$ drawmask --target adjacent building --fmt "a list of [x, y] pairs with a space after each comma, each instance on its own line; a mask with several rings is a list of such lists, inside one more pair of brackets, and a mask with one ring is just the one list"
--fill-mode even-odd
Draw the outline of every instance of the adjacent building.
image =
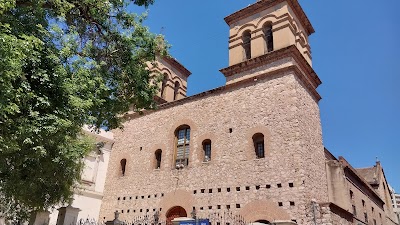
[[[353, 222], [353, 224], [370, 224], [374, 225], [379, 224], [397, 224], [398, 222], [391, 204], [389, 187], [380, 162], [377, 162], [373, 167], [363, 168], [353, 168], [343, 157], [335, 158], [329, 151], [325, 149], [326, 159], [326, 168], [328, 183], [328, 189], [330, 204], [334, 204], [340, 208], [343, 215], [347, 214], [347, 220]], [[338, 223], [332, 223], [335, 224], [347, 224], [343, 222]]]
[[100, 208], [103, 197], [103, 193], [109, 159], [112, 147], [114, 143], [113, 134], [109, 132], [102, 131], [99, 133], [92, 132], [88, 127], [84, 127], [84, 132], [94, 138], [96, 142], [96, 146], [94, 146], [92, 151], [84, 158], [85, 167], [83, 171], [80, 187], [76, 190], [70, 205], [56, 207], [47, 211], [38, 213], [31, 218], [30, 225], [41, 225], [45, 224], [58, 225], [68, 225], [75, 224], [81, 219], [98, 220]]
[[391, 191], [392, 203], [393, 209], [396, 215], [399, 222], [400, 224], [400, 194], [396, 193], [394, 189], [389, 186]]

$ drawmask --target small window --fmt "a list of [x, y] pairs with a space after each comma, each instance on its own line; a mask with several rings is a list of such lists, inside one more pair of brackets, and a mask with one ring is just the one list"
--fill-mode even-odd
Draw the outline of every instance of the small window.
[[122, 159], [120, 162], [121, 168], [121, 175], [124, 176], [126, 171], [126, 166], [127, 160], [126, 159]]
[[156, 169], [160, 169], [161, 165], [162, 154], [162, 150], [161, 149], [157, 149], [159, 150], [156, 150], [155, 155], [155, 162], [156, 160], [155, 167]]
[[365, 207], [365, 202], [366, 201], [362, 200], [362, 206]]
[[177, 80], [175, 83], [174, 90], [174, 100], [177, 100], [178, 98], [180, 86], [180, 84]]
[[251, 34], [249, 30], [248, 30], [243, 33], [243, 44], [244, 54], [245, 60], [250, 59], [251, 57]]
[[352, 204], [353, 214], [356, 218], [357, 215], [357, 212], [356, 207], [357, 206], [353, 205]]
[[273, 37], [272, 28], [272, 24], [268, 23], [269, 24], [264, 25], [263, 29], [264, 35], [265, 40], [266, 52], [270, 52], [273, 51]]
[[163, 78], [161, 88], [161, 97], [164, 98], [165, 98], [166, 90], [165, 90], [167, 85], [168, 77], [169, 76], [165, 73], [163, 76]]
[[189, 155], [190, 131], [190, 127], [186, 125], [182, 125], [184, 126], [179, 127], [176, 132], [175, 134], [176, 138], [176, 148], [175, 161], [175, 165], [177, 169], [182, 168], [189, 165]]
[[366, 223], [368, 223], [368, 214], [366, 213], [364, 213], [364, 218]]
[[263, 158], [265, 157], [264, 146], [264, 135], [262, 133], [258, 133], [254, 135], [253, 136], [253, 142], [256, 155], [257, 158]]
[[350, 190], [350, 199], [353, 199], [354, 197], [353, 191]]
[[211, 159], [211, 140], [207, 139], [208, 140], [204, 140], [202, 146], [203, 144], [204, 157], [203, 161], [206, 162], [210, 161]]

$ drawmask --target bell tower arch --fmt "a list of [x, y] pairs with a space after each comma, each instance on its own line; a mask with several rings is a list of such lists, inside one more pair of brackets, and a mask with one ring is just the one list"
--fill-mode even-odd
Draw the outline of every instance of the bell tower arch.
[[314, 33], [314, 29], [297, 0], [260, 0], [255, 3], [248, 6], [226, 17], [225, 20], [229, 27], [229, 67], [220, 70], [226, 78], [226, 85], [245, 81], [254, 80], [268, 76], [272, 76], [290, 70], [296, 70], [297, 75], [317, 102], [321, 99], [320, 95], [315, 91], [321, 82], [317, 75], [312, 68], [311, 48], [308, 40], [310, 35]]

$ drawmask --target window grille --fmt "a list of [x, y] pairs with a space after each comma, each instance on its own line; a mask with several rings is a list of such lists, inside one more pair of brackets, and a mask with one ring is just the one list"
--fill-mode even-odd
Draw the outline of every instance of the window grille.
[[176, 157], [175, 164], [176, 168], [183, 166], [187, 166], [189, 163], [189, 159], [188, 161], [190, 146], [189, 147], [190, 139], [190, 127], [183, 127], [178, 130], [177, 135], [177, 140]]
[[264, 135], [260, 133], [258, 133], [254, 135], [253, 136], [254, 149], [256, 154], [256, 158], [265, 158], [264, 138]]
[[204, 162], [210, 161], [211, 159], [211, 140], [207, 139], [208, 140], [203, 141], [204, 158]]
[[264, 158], [264, 143], [262, 142], [258, 142], [260, 143], [256, 143], [257, 147], [257, 157], [260, 158]]

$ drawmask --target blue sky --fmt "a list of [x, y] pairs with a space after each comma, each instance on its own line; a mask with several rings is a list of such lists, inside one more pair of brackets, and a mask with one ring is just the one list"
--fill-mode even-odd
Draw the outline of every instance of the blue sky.
[[[381, 1], [365, 0], [326, 0], [322, 1], [310, 0], [300, 0], [301, 5], [308, 16], [316, 31], [310, 38], [313, 60], [313, 66], [323, 83], [318, 89], [323, 99], [320, 103], [324, 145], [336, 156], [343, 156], [355, 167], [374, 166], [377, 156], [384, 167], [387, 179], [396, 190], [400, 192], [400, 121], [400, 15], [397, 11], [400, 7], [400, 0], [385, 0]], [[228, 27], [222, 18], [256, 1], [257, 0], [205, 0], [199, 1], [177, 0], [158, 0], [149, 10], [149, 17], [146, 23], [154, 33], [163, 32], [171, 46], [170, 53], [192, 72], [188, 82], [188, 96], [224, 85], [226, 79], [218, 70], [228, 66]]]

